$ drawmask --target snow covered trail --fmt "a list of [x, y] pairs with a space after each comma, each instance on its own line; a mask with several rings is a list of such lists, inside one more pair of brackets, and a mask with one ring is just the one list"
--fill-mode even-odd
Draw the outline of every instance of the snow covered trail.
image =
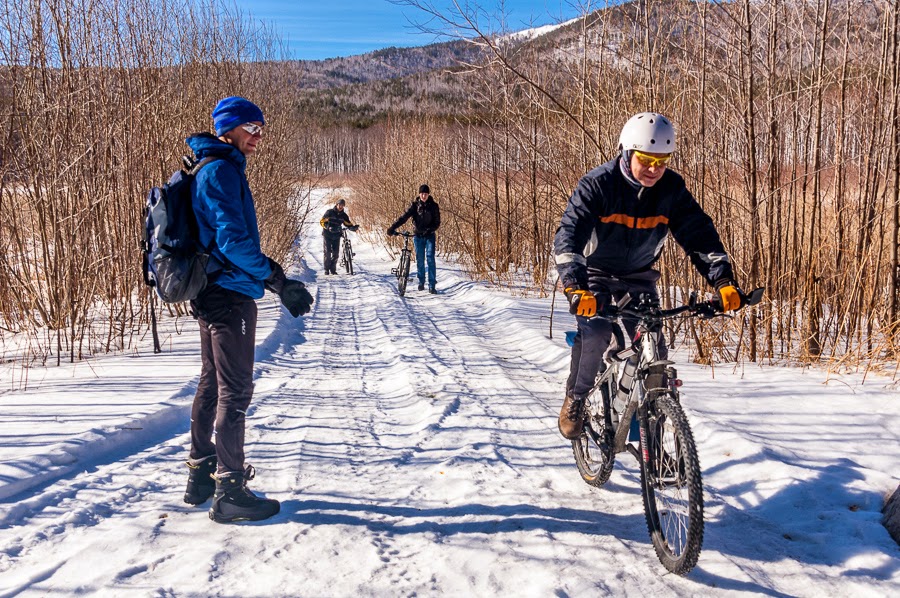
[[[862, 483], [897, 484], [886, 464], [900, 462], [900, 408], [892, 391], [860, 391], [878, 415], [864, 421], [866, 435], [847, 446], [822, 437], [861, 397], [820, 385], [821, 377], [751, 372], [710, 372], [685, 364], [680, 366], [688, 409], [700, 446], [707, 500], [707, 539], [697, 568], [687, 579], [667, 574], [656, 559], [644, 522], [635, 461], [625, 454], [605, 488], [592, 490], [578, 476], [569, 446], [555, 429], [568, 355], [558, 324], [555, 341], [546, 338], [546, 301], [515, 299], [468, 281], [448, 264], [439, 263], [438, 296], [412, 290], [399, 298], [387, 253], [357, 238], [357, 275], [321, 276], [321, 239], [313, 228], [305, 237], [303, 277], [317, 298], [311, 315], [296, 320], [266, 303], [261, 310], [254, 402], [248, 415], [247, 454], [258, 473], [250, 488], [282, 502], [282, 513], [265, 522], [217, 526], [207, 518], [208, 503], [196, 509], [182, 503], [189, 422], [171, 420], [140, 441], [121, 445], [117, 452], [81, 453], [78, 465], [65, 469], [0, 503], [0, 596], [94, 594], [116, 596], [300, 596], [523, 595], [534, 596], [718, 594], [759, 593], [773, 596], [896, 595], [900, 589], [900, 551], [877, 523], [878, 497]], [[802, 431], [801, 443], [792, 431], [826, 395], [831, 409]], [[171, 410], [185, 411], [194, 382], [186, 378]]]

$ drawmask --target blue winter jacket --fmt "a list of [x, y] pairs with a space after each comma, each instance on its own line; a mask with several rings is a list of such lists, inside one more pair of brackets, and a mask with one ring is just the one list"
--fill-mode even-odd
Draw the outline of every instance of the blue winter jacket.
[[211, 155], [221, 158], [205, 165], [197, 174], [192, 184], [192, 203], [198, 223], [200, 244], [207, 246], [214, 240], [208, 270], [217, 285], [258, 299], [264, 295], [264, 282], [272, 273], [268, 260], [261, 250], [257, 218], [252, 195], [245, 173], [246, 157], [236, 148], [207, 133], [201, 133], [185, 139], [199, 161]]
[[660, 275], [652, 268], [659, 258], [669, 231], [687, 253], [698, 272], [714, 285], [721, 281], [734, 279], [731, 263], [712, 221], [687, 189], [683, 178], [669, 168], [653, 187], [635, 187], [623, 176], [617, 158], [592, 170], [580, 180], [567, 205], [554, 241], [554, 251], [557, 268], [564, 286], [598, 291], [603, 290], [604, 280], [610, 277], [656, 281]]

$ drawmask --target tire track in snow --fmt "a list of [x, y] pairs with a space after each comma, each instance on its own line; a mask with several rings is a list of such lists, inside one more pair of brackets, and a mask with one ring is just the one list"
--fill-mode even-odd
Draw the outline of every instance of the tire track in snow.
[[[479, 594], [526, 586], [540, 594], [588, 593], [610, 588], [594, 578], [593, 565], [603, 559], [625, 570], [657, 565], [640, 519], [640, 494], [594, 493], [579, 480], [568, 448], [555, 431], [558, 368], [531, 347], [513, 347], [504, 341], [510, 322], [497, 309], [485, 314], [467, 284], [456, 285], [438, 297], [413, 292], [399, 299], [387, 264], [361, 261], [360, 274], [316, 279], [310, 286], [317, 298], [311, 317], [298, 321], [282, 315], [277, 331], [258, 349], [257, 388], [248, 423], [246, 452], [260, 473], [250, 487], [283, 501], [283, 512], [268, 522], [230, 526], [211, 525], [204, 511], [183, 506], [185, 434], [179, 434], [141, 451], [70, 481], [63, 480], [35, 496], [34, 513], [17, 518], [28, 530], [0, 530], [0, 547], [10, 546], [14, 578], [3, 575], [0, 590], [71, 587], [87, 593], [113, 587], [140, 593], [234, 595], [247, 579], [265, 580], [267, 588], [295, 595], [317, 595], [326, 587], [355, 588], [371, 595]], [[672, 591], [681, 581], [643, 580], [631, 586], [638, 593]], [[115, 488], [142, 488], [147, 490], [113, 501]], [[308, 239], [308, 256], [318, 250], [319, 235]], [[95, 566], [90, 574], [77, 574], [85, 558]], [[109, 536], [123, 546], [109, 547]], [[598, 523], [610, 530], [597, 533]]]

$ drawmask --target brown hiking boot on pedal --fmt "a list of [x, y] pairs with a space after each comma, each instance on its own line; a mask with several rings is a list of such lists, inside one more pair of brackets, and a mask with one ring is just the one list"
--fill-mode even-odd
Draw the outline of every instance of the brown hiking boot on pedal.
[[558, 425], [559, 430], [563, 437], [570, 440], [577, 438], [582, 432], [585, 417], [584, 410], [585, 401], [584, 398], [577, 398], [567, 393], [559, 414]]

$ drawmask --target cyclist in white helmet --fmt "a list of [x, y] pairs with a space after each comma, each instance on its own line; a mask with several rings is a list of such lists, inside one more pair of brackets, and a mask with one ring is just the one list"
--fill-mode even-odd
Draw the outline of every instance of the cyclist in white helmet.
[[[730, 311], [741, 307], [743, 295], [736, 282], [731, 263], [713, 223], [688, 190], [682, 177], [667, 167], [676, 146], [676, 133], [669, 119], [660, 113], [644, 112], [632, 116], [623, 127], [619, 142], [620, 155], [587, 173], [579, 182], [568, 202], [554, 241], [555, 260], [572, 314], [576, 315], [577, 327], [565, 397], [559, 416], [559, 429], [564, 438], [573, 439], [581, 434], [584, 417], [584, 400], [604, 364], [603, 357], [614, 335], [611, 321], [591, 317], [626, 294], [656, 293], [656, 283], [661, 275], [653, 267], [659, 258], [669, 231], [686, 252], [694, 266], [720, 294], [723, 310]], [[626, 321], [626, 332], [633, 337], [635, 323]], [[661, 359], [668, 355], [662, 337], [659, 348]]]

